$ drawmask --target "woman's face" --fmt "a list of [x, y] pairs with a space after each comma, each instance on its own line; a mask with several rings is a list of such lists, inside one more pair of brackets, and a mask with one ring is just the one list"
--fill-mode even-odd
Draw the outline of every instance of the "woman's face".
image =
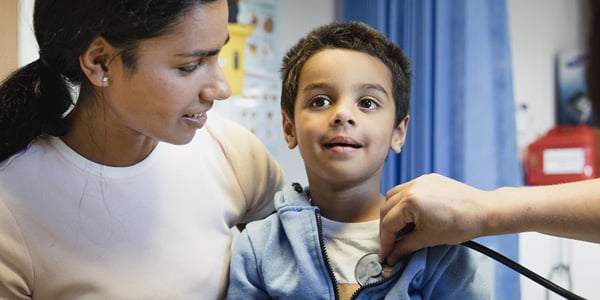
[[227, 23], [228, 19], [227, 1], [221, 0], [213, 3], [199, 5], [187, 12], [173, 30], [169, 34], [140, 42], [136, 52], [136, 67], [133, 72], [124, 66], [119, 56], [109, 63], [106, 75], [109, 79], [109, 84], [102, 89], [106, 129], [120, 134], [147, 137], [175, 144], [186, 144], [192, 139], [196, 131], [204, 125], [207, 119], [206, 112], [213, 106], [213, 100], [224, 99], [230, 97], [230, 88], [218, 63], [218, 53], [228, 39]]

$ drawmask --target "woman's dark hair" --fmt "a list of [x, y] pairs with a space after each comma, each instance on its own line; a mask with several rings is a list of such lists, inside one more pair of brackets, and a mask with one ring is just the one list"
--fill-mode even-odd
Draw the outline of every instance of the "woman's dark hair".
[[592, 103], [596, 124], [600, 124], [600, 46], [600, 1], [596, 0], [590, 0], [588, 3], [588, 30], [587, 48], [588, 52], [588, 58], [586, 74], [588, 93]]
[[136, 68], [136, 50], [139, 41], [168, 34], [180, 21], [182, 15], [198, 5], [217, 0], [86, 0], [36, 0], [33, 19], [35, 36], [39, 46], [39, 59], [17, 70], [5, 79], [0, 88], [0, 161], [25, 148], [36, 137], [43, 134], [61, 136], [66, 132], [65, 115], [74, 102], [71, 95], [70, 85], [79, 86], [83, 89], [89, 84], [79, 65], [79, 56], [84, 53], [95, 37], [102, 36], [115, 47], [120, 49], [120, 57], [124, 65], [134, 73]]

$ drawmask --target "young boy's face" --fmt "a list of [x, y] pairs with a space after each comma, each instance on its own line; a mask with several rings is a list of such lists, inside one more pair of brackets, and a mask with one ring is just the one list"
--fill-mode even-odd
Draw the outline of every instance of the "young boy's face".
[[319, 52], [307, 60], [300, 73], [295, 108], [294, 124], [284, 113], [284, 131], [289, 148], [299, 147], [309, 178], [313, 178], [334, 184], [358, 184], [367, 180], [375, 180], [378, 185], [382, 168], [389, 149], [399, 152], [404, 141], [408, 122], [408, 116], [396, 127], [394, 126], [395, 104], [392, 92], [392, 77], [389, 69], [378, 58], [361, 52], [345, 49], [328, 49]]

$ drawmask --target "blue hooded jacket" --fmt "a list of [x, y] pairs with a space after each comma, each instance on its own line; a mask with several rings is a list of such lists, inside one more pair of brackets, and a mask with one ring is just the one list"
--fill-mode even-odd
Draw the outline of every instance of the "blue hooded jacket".
[[[328, 261], [322, 236], [319, 208], [310, 204], [308, 200], [308, 189], [300, 190], [287, 186], [275, 196], [276, 213], [265, 219], [248, 224], [235, 243], [232, 254], [227, 299], [339, 299], [335, 278]], [[437, 246], [420, 250], [414, 253], [405, 264], [397, 264], [388, 278], [377, 283], [363, 286], [353, 295], [354, 299], [490, 299], [488, 288], [476, 270], [476, 266], [469, 249], [462, 246]]]

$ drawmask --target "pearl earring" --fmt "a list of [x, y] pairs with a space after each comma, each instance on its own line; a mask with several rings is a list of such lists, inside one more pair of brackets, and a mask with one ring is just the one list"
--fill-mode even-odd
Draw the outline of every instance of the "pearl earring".
[[102, 82], [104, 83], [108, 83], [109, 79], [108, 77], [104, 76], [103, 75]]

